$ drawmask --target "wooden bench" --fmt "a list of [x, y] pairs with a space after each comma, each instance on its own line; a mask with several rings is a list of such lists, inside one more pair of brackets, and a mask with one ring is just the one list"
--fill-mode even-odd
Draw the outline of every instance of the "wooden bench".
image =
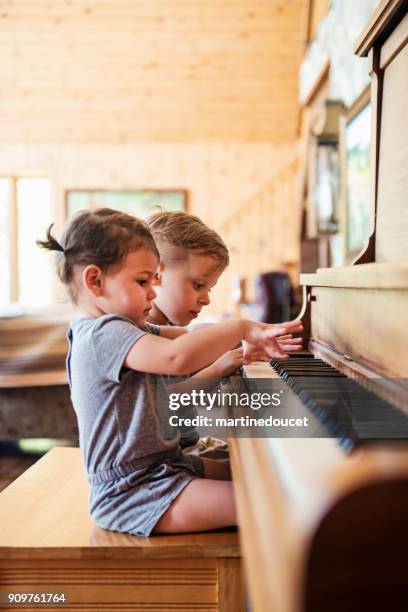
[[[68, 593], [68, 605], [44, 609], [141, 611], [145, 612], [174, 611], [209, 611], [236, 612], [244, 610], [244, 596], [238, 535], [235, 531], [228, 531], [183, 535], [156, 536], [145, 538], [103, 530], [94, 524], [88, 514], [87, 501], [88, 489], [79, 448], [54, 448], [0, 494], [0, 593], [15, 593]], [[19, 610], [33, 610], [27, 606]]]

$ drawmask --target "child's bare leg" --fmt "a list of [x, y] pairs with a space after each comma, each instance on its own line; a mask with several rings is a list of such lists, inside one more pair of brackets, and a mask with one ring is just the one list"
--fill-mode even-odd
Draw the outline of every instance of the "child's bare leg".
[[187, 485], [154, 527], [154, 533], [176, 533], [206, 531], [236, 525], [236, 516], [233, 487], [231, 482], [216, 480], [202, 479], [196, 478]]
[[206, 458], [202, 458], [204, 463], [205, 471], [205, 478], [217, 480], [232, 480], [231, 469], [229, 463], [222, 462], [212, 459]]

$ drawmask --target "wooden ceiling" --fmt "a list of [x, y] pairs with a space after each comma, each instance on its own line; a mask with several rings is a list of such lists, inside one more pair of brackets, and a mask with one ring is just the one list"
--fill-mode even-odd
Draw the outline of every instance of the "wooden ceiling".
[[243, 141], [286, 142], [296, 138], [298, 73], [307, 8], [304, 0], [0, 0], [0, 142], [32, 142], [66, 143], [158, 141]]

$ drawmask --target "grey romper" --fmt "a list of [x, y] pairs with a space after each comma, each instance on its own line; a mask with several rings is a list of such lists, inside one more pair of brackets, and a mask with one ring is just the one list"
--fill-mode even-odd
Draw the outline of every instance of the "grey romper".
[[159, 334], [159, 326], [148, 324], [141, 330], [123, 315], [105, 315], [98, 318], [83, 318], [72, 321], [68, 330], [69, 351], [67, 358], [67, 369], [72, 401], [78, 420], [79, 438], [90, 488], [90, 514], [99, 526], [111, 530], [147, 536], [174, 500], [193, 478], [204, 477], [204, 466], [201, 458], [185, 456], [179, 445], [179, 434], [165, 428], [168, 414], [158, 414], [156, 396], [167, 398], [168, 392], [163, 377], [124, 368], [124, 360], [131, 347], [147, 333]]

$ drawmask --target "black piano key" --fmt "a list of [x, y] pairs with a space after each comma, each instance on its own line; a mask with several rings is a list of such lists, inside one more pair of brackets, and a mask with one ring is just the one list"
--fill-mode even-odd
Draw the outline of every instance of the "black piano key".
[[285, 359], [271, 359], [271, 365], [308, 408], [324, 425], [330, 434], [336, 437], [343, 448], [348, 450], [359, 444], [366, 442], [364, 434], [373, 438], [373, 433], [378, 429], [378, 438], [383, 439], [389, 438], [394, 439], [401, 433], [408, 432], [408, 418], [399, 410], [363, 387], [356, 381], [349, 378], [328, 364], [310, 354]]

